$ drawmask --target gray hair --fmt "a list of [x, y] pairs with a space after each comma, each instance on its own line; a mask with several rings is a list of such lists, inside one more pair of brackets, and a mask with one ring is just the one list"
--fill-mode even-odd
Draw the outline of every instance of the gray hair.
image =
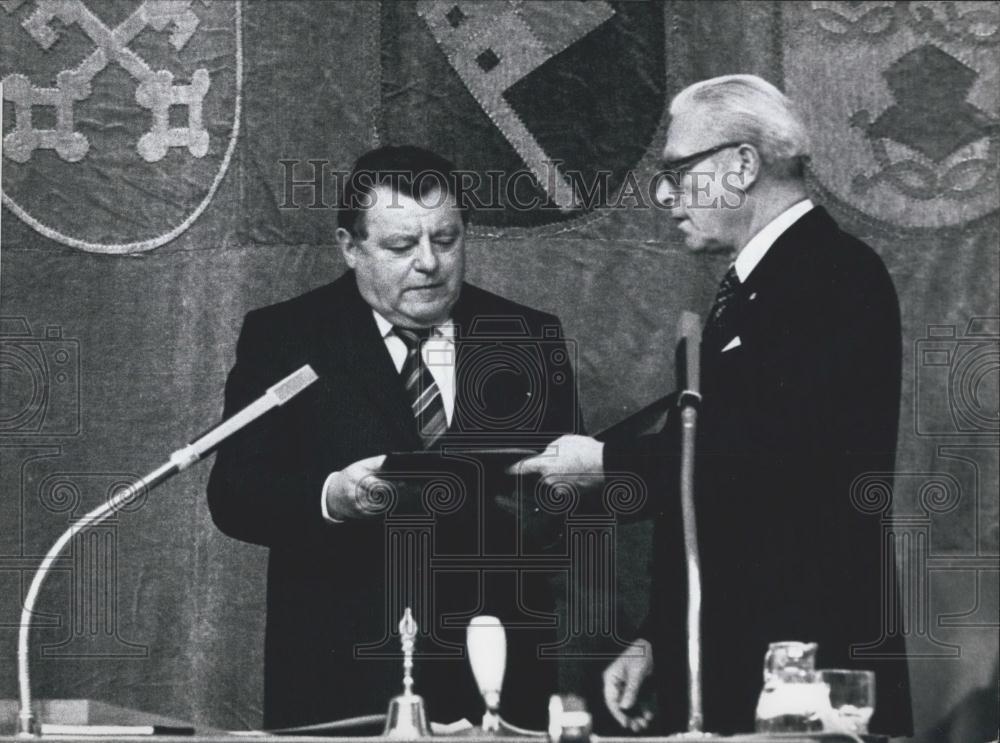
[[765, 162], [778, 162], [795, 160], [797, 166], [809, 153], [809, 139], [803, 122], [793, 103], [776, 87], [758, 76], [745, 74], [734, 74], [712, 78], [692, 84], [676, 95], [670, 105], [671, 117], [687, 111], [697, 110], [708, 124], [725, 139], [745, 141], [756, 146]]

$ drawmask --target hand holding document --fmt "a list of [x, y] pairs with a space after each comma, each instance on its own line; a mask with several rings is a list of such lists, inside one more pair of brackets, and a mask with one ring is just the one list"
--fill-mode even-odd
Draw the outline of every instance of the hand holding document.
[[385, 511], [384, 497], [388, 484], [379, 477], [380, 469], [386, 458], [384, 454], [360, 460], [333, 474], [327, 479], [324, 490], [324, 496], [327, 512], [334, 519], [338, 520], [371, 518]]
[[545, 451], [535, 456], [523, 460], [508, 468], [508, 473], [519, 475], [536, 474], [543, 478], [556, 477], [563, 481], [573, 485], [593, 484], [594, 478], [603, 475], [603, 443], [591, 437], [576, 435], [565, 435], [548, 445]]

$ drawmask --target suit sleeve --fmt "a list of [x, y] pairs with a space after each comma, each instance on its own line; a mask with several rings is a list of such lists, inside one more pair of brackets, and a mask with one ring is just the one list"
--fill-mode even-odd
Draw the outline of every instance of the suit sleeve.
[[780, 422], [794, 421], [801, 440], [813, 442], [811, 449], [801, 448], [795, 472], [804, 492], [825, 493], [825, 502], [804, 503], [827, 527], [839, 522], [845, 528], [857, 529], [860, 515], [855, 499], [866, 475], [890, 477], [894, 466], [900, 394], [901, 362], [901, 338], [898, 302], [890, 277], [878, 257], [868, 248], [857, 251], [831, 272], [832, 277], [823, 288], [812, 329], [800, 334], [811, 343], [810, 349], [788, 362], [801, 365], [788, 375], [795, 381], [775, 414]]
[[854, 330], [841, 335], [842, 346], [835, 362], [840, 364], [838, 377], [845, 380], [845, 391], [850, 402], [839, 409], [842, 441], [847, 442], [847, 456], [866, 460], [853, 470], [892, 467], [896, 448], [901, 380], [901, 331], [898, 299], [887, 271], [878, 259], [873, 256], [873, 264], [865, 270], [857, 288], [859, 300], [843, 307], [843, 323]]
[[[650, 568], [652, 578], [648, 613], [635, 632], [635, 638], [643, 638], [653, 643], [662, 635], [661, 629], [663, 621], [661, 601], [683, 601], [673, 592], [678, 584], [674, 574], [683, 564], [683, 554], [677, 554], [683, 541], [679, 480], [680, 474], [680, 445], [677, 412], [672, 411], [662, 429], [658, 432], [623, 441], [613, 441], [606, 443], [604, 451], [604, 470], [610, 477], [623, 476], [636, 479], [645, 492], [645, 504], [635, 517], [654, 519]], [[672, 569], [665, 572], [665, 566]]]
[[[328, 527], [322, 519], [319, 496], [326, 473], [312, 472], [301, 460], [302, 413], [316, 393], [308, 388], [284, 406], [272, 410], [228, 440], [219, 449], [207, 487], [208, 503], [213, 520], [223, 533], [243, 541], [269, 546], [279, 541], [296, 539]], [[260, 313], [250, 313], [245, 320], [236, 348], [236, 362], [228, 377], [225, 390], [224, 416], [231, 416], [265, 392], [267, 388], [307, 361], [281, 347], [287, 337]]]

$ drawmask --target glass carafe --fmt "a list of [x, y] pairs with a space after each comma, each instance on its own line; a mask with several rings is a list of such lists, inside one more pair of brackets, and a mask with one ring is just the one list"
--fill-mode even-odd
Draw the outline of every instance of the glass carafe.
[[761, 732], [815, 732], [823, 729], [823, 720], [830, 712], [829, 689], [815, 669], [817, 644], [792, 641], [770, 643], [764, 662], [764, 686], [759, 698], [756, 714], [756, 731]]

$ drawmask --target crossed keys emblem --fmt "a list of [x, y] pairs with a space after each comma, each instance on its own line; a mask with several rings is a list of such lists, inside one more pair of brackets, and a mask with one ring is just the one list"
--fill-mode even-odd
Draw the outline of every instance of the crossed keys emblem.
[[[160, 32], [173, 25], [169, 41], [178, 52], [186, 45], [199, 26], [199, 17], [191, 10], [192, 0], [146, 0], [129, 16], [112, 30], [81, 0], [36, 0], [35, 10], [21, 25], [43, 49], [50, 50], [59, 39], [59, 33], [51, 24], [56, 19], [67, 26], [76, 24], [96, 47], [77, 67], [60, 71], [56, 76], [56, 87], [36, 87], [27, 76], [15, 72], [3, 78], [3, 98], [14, 103], [15, 127], [4, 139], [4, 154], [16, 162], [27, 162], [36, 149], [53, 149], [64, 161], [75, 162], [85, 158], [91, 144], [84, 134], [75, 130], [75, 103], [88, 98], [92, 92], [91, 81], [113, 61], [137, 81], [135, 97], [138, 104], [152, 112], [152, 128], [139, 138], [135, 148], [146, 162], [160, 161], [172, 147], [186, 147], [194, 157], [205, 157], [209, 147], [209, 136], [202, 123], [202, 104], [210, 86], [209, 72], [202, 68], [194, 71], [190, 84], [174, 84], [173, 74], [167, 70], [155, 70], [127, 45], [148, 27]], [[32, 119], [33, 107], [50, 107], [56, 111], [55, 129], [35, 129]], [[179, 106], [187, 108], [187, 127], [170, 127], [170, 108]], [[11, 14], [24, 0], [5, 0], [0, 6]]]

